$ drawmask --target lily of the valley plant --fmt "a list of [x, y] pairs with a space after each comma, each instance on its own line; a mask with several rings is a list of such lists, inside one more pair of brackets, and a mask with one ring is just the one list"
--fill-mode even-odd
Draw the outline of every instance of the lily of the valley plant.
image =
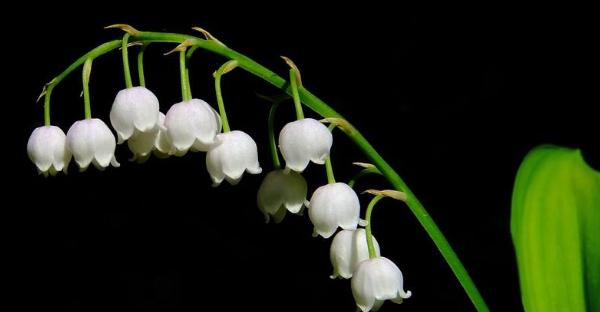
[[[359, 132], [338, 113], [302, 86], [300, 71], [289, 58], [282, 57], [290, 68], [287, 80], [247, 57], [229, 48], [201, 28], [194, 28], [202, 33], [206, 39], [183, 34], [139, 31], [128, 25], [118, 24], [106, 28], [120, 28], [126, 32], [122, 39], [106, 42], [83, 55], [43, 88], [45, 125], [34, 129], [27, 145], [28, 155], [40, 173], [54, 175], [61, 171], [66, 172], [72, 157], [82, 171], [92, 164], [99, 169], [120, 165], [114, 155], [117, 144], [126, 143], [132, 153], [131, 161], [143, 162], [153, 155], [160, 158], [185, 155], [191, 152], [205, 152], [206, 167], [215, 187], [225, 180], [232, 185], [239, 183], [245, 173], [262, 174], [258, 154], [260, 150], [253, 138], [241, 129], [232, 130], [228, 121], [221, 85], [221, 77], [237, 68], [248, 71], [292, 97], [297, 117], [284, 125], [276, 139], [274, 124], [276, 110], [283, 100], [273, 101], [268, 120], [269, 147], [273, 169], [266, 174], [257, 194], [257, 204], [267, 221], [281, 222], [287, 213], [300, 214], [306, 208], [316, 236], [332, 239], [330, 258], [333, 268], [332, 278], [351, 279], [351, 288], [357, 307], [363, 311], [377, 311], [386, 300], [399, 303], [410, 298], [411, 292], [405, 289], [403, 275], [396, 263], [384, 256], [372, 234], [371, 217], [375, 204], [383, 198], [393, 198], [408, 206], [442, 254], [478, 311], [488, 311], [486, 304], [457, 256], [426, 210], [398, 175]], [[180, 67], [181, 101], [167, 107], [144, 85], [143, 56], [148, 46], [163, 43], [176, 45], [170, 53], [178, 55]], [[102, 119], [92, 117], [89, 87], [92, 63], [96, 58], [121, 47], [125, 86], [116, 94], [109, 118], [115, 134]], [[75, 122], [66, 134], [50, 122], [50, 103], [52, 91], [70, 74], [81, 65], [85, 118]], [[225, 58], [224, 64], [213, 73], [217, 103], [209, 103], [199, 97], [193, 97], [189, 80], [189, 60], [197, 48], [208, 50]], [[332, 132], [337, 127], [354, 142], [372, 164], [358, 163], [363, 169], [347, 183], [336, 182], [330, 155], [334, 140]], [[360, 199], [353, 187], [358, 179], [366, 174], [380, 174], [391, 183], [391, 190], [367, 190], [368, 195], [374, 196], [362, 213]], [[312, 163], [325, 166], [327, 184], [316, 187], [309, 200], [307, 183], [301, 173]], [[132, 46], [141, 46], [137, 56], [139, 85], [134, 86], [130, 71], [128, 50]], [[316, 114], [313, 119], [304, 116], [303, 104]], [[283, 157], [284, 164], [279, 160], [279, 152]]]

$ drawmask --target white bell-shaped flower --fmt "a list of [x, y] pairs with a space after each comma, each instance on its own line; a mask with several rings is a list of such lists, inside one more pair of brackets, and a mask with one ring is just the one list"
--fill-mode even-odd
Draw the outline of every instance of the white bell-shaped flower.
[[259, 188], [257, 196], [257, 203], [259, 208], [265, 216], [267, 223], [272, 215], [277, 224], [283, 219], [287, 211], [294, 213], [300, 213], [307, 196], [307, 183], [302, 175], [294, 171], [278, 169], [267, 174]]
[[173, 148], [165, 132], [164, 123], [165, 116], [163, 113], [159, 113], [159, 126], [147, 132], [138, 132], [131, 136], [127, 143], [129, 148], [133, 154], [132, 161], [143, 162], [149, 158], [151, 152], [154, 151], [156, 156], [162, 158], [168, 157]]
[[[360, 228], [356, 230], [343, 230], [338, 232], [333, 239], [330, 249], [330, 258], [333, 268], [333, 274], [330, 278], [335, 278], [339, 277], [347, 279], [351, 278], [361, 262], [365, 260], [369, 259], [369, 255], [365, 229]], [[377, 257], [380, 255], [379, 245], [373, 236], [373, 243]]]
[[308, 207], [309, 217], [314, 226], [314, 236], [319, 235], [325, 238], [329, 238], [336, 230], [338, 226], [346, 230], [355, 230], [359, 222], [360, 203], [357, 195], [351, 187], [344, 183], [337, 182], [319, 187], [313, 194]]
[[216, 143], [212, 145], [206, 156], [206, 166], [213, 182], [213, 186], [218, 186], [225, 178], [230, 184], [235, 185], [240, 181], [244, 172], [247, 171], [253, 174], [258, 174], [263, 171], [259, 165], [258, 158], [257, 146], [254, 140], [247, 134], [238, 130], [219, 134], [216, 137]]
[[111, 164], [115, 167], [121, 166], [116, 160], [114, 154], [116, 147], [116, 143], [115, 138], [107, 125], [100, 119], [94, 118], [92, 119], [86, 119], [75, 122], [68, 130], [66, 140], [67, 146], [72, 153], [75, 160], [79, 166], [81, 171], [85, 170], [91, 162], [99, 169], [103, 169]]
[[354, 298], [358, 307], [364, 312], [371, 311], [377, 311], [381, 306], [385, 300], [390, 300], [395, 303], [400, 303], [411, 296], [411, 291], [404, 291], [403, 282], [403, 275], [399, 268], [391, 261], [384, 257], [377, 257], [375, 258], [366, 260], [360, 263], [351, 280], [351, 285]]
[[66, 173], [67, 172], [67, 168], [72, 156], [66, 144], [66, 135], [59, 127], [53, 126], [44, 126], [34, 129], [27, 143], [27, 152], [30, 159], [36, 166], [40, 174], [44, 174], [46, 176], [49, 174], [54, 176], [58, 172], [62, 170]]
[[329, 155], [333, 140], [332, 134], [325, 125], [314, 119], [308, 118], [291, 122], [285, 125], [281, 131], [279, 137], [279, 147], [286, 162], [286, 167], [297, 172], [302, 172], [306, 168], [310, 161], [319, 164], [323, 164]]
[[138, 133], [154, 132], [158, 125], [159, 107], [159, 102], [157, 98], [151, 91], [144, 87], [139, 86], [120, 90], [116, 96], [110, 112], [110, 121], [113, 127], [116, 131], [119, 144]]
[[173, 105], [166, 114], [165, 123], [167, 134], [175, 150], [174, 154], [178, 156], [184, 155], [188, 150], [197, 151], [208, 151], [215, 142], [216, 135], [221, 132], [221, 123], [220, 116], [209, 104], [202, 100], [198, 99], [192, 99], [192, 100], [181, 102]]

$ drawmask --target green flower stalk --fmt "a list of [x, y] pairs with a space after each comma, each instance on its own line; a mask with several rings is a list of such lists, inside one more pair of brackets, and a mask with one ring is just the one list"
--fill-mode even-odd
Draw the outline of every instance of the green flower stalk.
[[586, 164], [579, 150], [575, 150], [553, 146], [540, 146], [531, 151], [525, 158], [518, 171], [513, 191], [511, 221], [511, 231], [517, 257], [523, 305], [526, 311], [570, 311], [575, 312], [600, 311], [600, 172], [596, 171]]

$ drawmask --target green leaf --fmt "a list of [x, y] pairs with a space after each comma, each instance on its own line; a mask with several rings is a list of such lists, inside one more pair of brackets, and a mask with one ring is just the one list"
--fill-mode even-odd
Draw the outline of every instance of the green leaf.
[[600, 172], [596, 171], [586, 164], [579, 150], [575, 150], [553, 146], [541, 146], [532, 150], [525, 158], [518, 171], [513, 191], [511, 219], [511, 231], [517, 257], [523, 305], [526, 311], [583, 311], [600, 311]]

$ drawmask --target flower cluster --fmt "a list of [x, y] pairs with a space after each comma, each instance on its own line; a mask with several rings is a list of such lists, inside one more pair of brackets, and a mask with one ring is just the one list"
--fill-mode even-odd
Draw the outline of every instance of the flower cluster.
[[368, 239], [365, 229], [358, 227], [366, 225], [366, 221], [360, 219], [360, 201], [355, 191], [346, 183], [330, 183], [319, 187], [314, 191], [310, 200], [306, 202], [307, 184], [301, 173], [311, 161], [322, 165], [329, 156], [333, 140], [330, 131], [318, 121], [307, 118], [288, 123], [282, 130], [279, 137], [279, 146], [286, 163], [286, 168], [273, 171], [266, 176], [259, 189], [257, 198], [258, 206], [265, 215], [267, 223], [272, 216], [276, 222], [281, 222], [287, 212], [300, 213], [304, 201], [308, 209], [309, 218], [314, 227], [314, 235], [329, 239], [341, 227], [333, 239], [330, 249], [330, 258], [333, 268], [332, 278], [352, 279], [351, 284], [353, 294], [358, 308], [362, 311], [377, 311], [386, 299], [396, 303], [400, 303], [411, 296], [411, 292], [403, 289], [403, 274], [394, 263], [385, 257], [381, 257], [378, 242], [374, 239], [375, 256], [370, 257], [367, 244]]
[[27, 146], [28, 154], [40, 173], [53, 175], [62, 170], [66, 172], [72, 156], [82, 171], [92, 163], [99, 169], [104, 169], [110, 164], [116, 167], [120, 166], [114, 155], [117, 144], [126, 143], [133, 154], [132, 161], [145, 162], [152, 153], [161, 159], [171, 155], [184, 156], [188, 151], [207, 152], [206, 163], [213, 182], [217, 185], [224, 179], [235, 185], [245, 170], [256, 175], [262, 171], [258, 163], [257, 147], [253, 139], [240, 130], [221, 134], [221, 119], [218, 113], [205, 101], [198, 99], [180, 102], [171, 106], [166, 115], [159, 111], [159, 101], [151, 91], [144, 87], [134, 87], [119, 91], [110, 110], [110, 121], [117, 135], [117, 141], [109, 128], [102, 120], [95, 118], [86, 119], [75, 122], [65, 136], [64, 132], [56, 126], [44, 126], [36, 128], [31, 135]]
[[[237, 130], [230, 131], [220, 88], [221, 76], [239, 66], [235, 60], [227, 62], [214, 74], [219, 112], [202, 99], [192, 98], [185, 59], [188, 44], [184, 42], [173, 51], [180, 51], [180, 66], [182, 82], [182, 101], [171, 106], [165, 115], [161, 112], [158, 98], [144, 86], [132, 87], [127, 58], [127, 34], [122, 43], [126, 83], [127, 87], [117, 93], [110, 112], [110, 123], [116, 133], [116, 137], [106, 123], [100, 119], [91, 117], [87, 85], [91, 68], [91, 58], [84, 64], [84, 98], [86, 106], [86, 118], [75, 122], [65, 134], [59, 127], [51, 125], [47, 117], [45, 126], [34, 129], [27, 144], [28, 156], [42, 175], [55, 175], [60, 171], [66, 172], [72, 157], [83, 172], [91, 164], [102, 170], [110, 165], [120, 167], [115, 156], [116, 145], [126, 143], [132, 153], [131, 161], [144, 162], [153, 154], [157, 157], [183, 156], [189, 152], [206, 152], [206, 168], [215, 187], [225, 180], [234, 185], [240, 181], [244, 173], [259, 174], [263, 171], [259, 165], [257, 144], [247, 133]], [[386, 299], [398, 303], [411, 296], [411, 291], [404, 291], [402, 273], [394, 263], [380, 255], [379, 245], [372, 235], [368, 222], [375, 198], [367, 208], [366, 221], [360, 218], [361, 208], [359, 197], [350, 184], [335, 182], [329, 157], [333, 142], [332, 132], [321, 122], [311, 118], [304, 118], [298, 93], [299, 72], [291, 60], [284, 58], [290, 66], [290, 81], [298, 119], [288, 123], [280, 131], [276, 148], [271, 115], [269, 127], [275, 169], [266, 175], [257, 192], [257, 204], [267, 222], [272, 218], [277, 223], [281, 222], [287, 213], [301, 214], [306, 207], [313, 227], [313, 235], [327, 239], [333, 237], [330, 249], [330, 258], [333, 268], [332, 278], [351, 279], [352, 292], [357, 305], [363, 312], [378, 310]], [[328, 183], [317, 188], [307, 201], [308, 185], [302, 174], [311, 162], [320, 165], [327, 164]], [[280, 152], [285, 161], [285, 168], [280, 168], [278, 157]], [[329, 123], [337, 118], [328, 118]], [[49, 92], [46, 96], [49, 103]]]

